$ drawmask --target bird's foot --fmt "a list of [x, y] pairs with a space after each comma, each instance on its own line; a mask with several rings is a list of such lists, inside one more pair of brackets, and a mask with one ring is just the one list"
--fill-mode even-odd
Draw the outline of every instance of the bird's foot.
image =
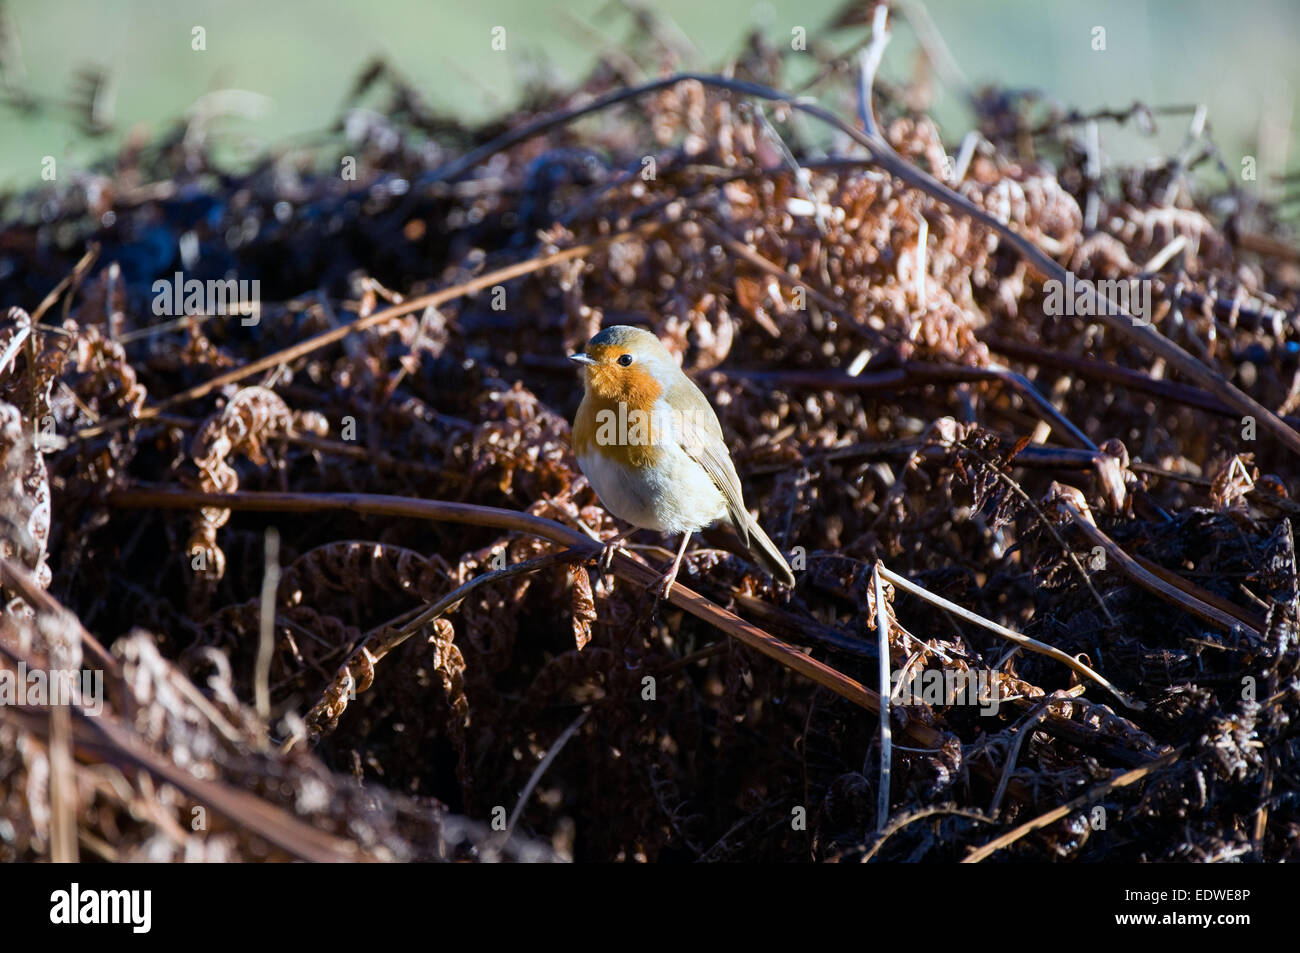
[[621, 547], [626, 538], [636, 532], [637, 527], [631, 527], [603, 543], [597, 558], [597, 565], [602, 575], [609, 575], [614, 556]]
[[669, 570], [655, 582], [651, 585], [650, 590], [655, 596], [656, 602], [667, 599], [670, 594], [691, 537], [691, 533], [687, 532], [683, 536], [681, 545]]
[[656, 602], [668, 599], [677, 574], [678, 566], [675, 564], [671, 570], [661, 576], [651, 585], [649, 590], [654, 597]]

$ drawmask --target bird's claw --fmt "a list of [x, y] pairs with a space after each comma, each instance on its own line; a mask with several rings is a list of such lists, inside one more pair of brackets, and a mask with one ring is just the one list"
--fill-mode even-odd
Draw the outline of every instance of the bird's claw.
[[622, 538], [616, 538], [602, 546], [598, 557], [597, 564], [602, 574], [607, 574], [611, 571], [613, 557], [622, 544]]
[[677, 568], [675, 565], [672, 570], [659, 577], [649, 588], [650, 593], [653, 595], [656, 601], [667, 600], [672, 590], [677, 573]]
[[601, 546], [596, 557], [596, 564], [601, 574], [606, 576], [610, 573], [614, 556], [623, 545], [626, 539], [635, 531], [635, 527], [624, 531], [604, 542]]

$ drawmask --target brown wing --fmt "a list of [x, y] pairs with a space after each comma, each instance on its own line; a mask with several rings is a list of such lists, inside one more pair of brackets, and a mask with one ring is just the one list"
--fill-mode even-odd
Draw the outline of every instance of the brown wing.
[[726, 446], [720, 424], [712, 408], [702, 392], [683, 374], [666, 392], [665, 397], [675, 411], [674, 430], [681, 447], [689, 456], [703, 467], [723, 496], [732, 524], [748, 548], [749, 542], [749, 517], [744, 505], [740, 482]]

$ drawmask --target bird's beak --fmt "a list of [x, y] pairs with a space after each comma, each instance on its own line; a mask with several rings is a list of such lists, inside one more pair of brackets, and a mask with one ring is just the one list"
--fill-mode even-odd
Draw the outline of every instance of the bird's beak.
[[591, 358], [584, 353], [570, 354], [569, 359], [574, 362], [586, 365], [593, 366], [597, 364], [595, 360]]

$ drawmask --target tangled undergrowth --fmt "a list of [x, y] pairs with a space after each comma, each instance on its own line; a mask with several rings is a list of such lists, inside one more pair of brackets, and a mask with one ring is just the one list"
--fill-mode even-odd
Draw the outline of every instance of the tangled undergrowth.
[[[1244, 194], [1203, 128], [1165, 163], [1097, 168], [1088, 125], [1157, 120], [1152, 109], [1087, 118], [997, 89], [970, 92], [979, 134], [946, 145], [913, 88], [875, 86], [879, 133], [903, 161], [948, 186], [1001, 228], [896, 176], [852, 136], [791, 108], [693, 77], [571, 117], [678, 61], [654, 30], [570, 89], [536, 88], [516, 114], [480, 127], [435, 114], [395, 72], [377, 62], [330, 133], [238, 174], [217, 166], [197, 120], [67, 182], [6, 198], [0, 241], [0, 456], [4, 590], [0, 669], [101, 669], [104, 708], [0, 705], [0, 858], [208, 859], [949, 860], [1300, 860], [1300, 738], [1290, 720], [1300, 694], [1293, 514], [1298, 451], [1278, 436], [1300, 403], [1300, 262], [1275, 211]], [[751, 507], [796, 566], [797, 587], [785, 594], [716, 539], [699, 541], [679, 580], [697, 594], [655, 605], [631, 556], [603, 572], [585, 535], [616, 530], [573, 459], [568, 424], [582, 394], [566, 355], [606, 324], [641, 324], [668, 342], [717, 409]], [[1136, 279], [1151, 291], [1150, 326], [1226, 383], [1211, 387], [1098, 317], [1062, 315], [1012, 231], [1083, 281]], [[822, 53], [813, 79], [793, 85], [790, 58], [755, 37], [727, 74], [736, 82], [812, 96], [843, 117], [858, 111], [854, 57]], [[991, 673], [998, 709], [894, 696], [886, 806], [876, 691], [882, 627], [893, 673]], [[159, 317], [154, 282], [258, 280], [261, 311]], [[1074, 664], [1008, 640], [980, 618], [1055, 648]], [[632, 551], [658, 566], [665, 541], [642, 532]], [[1234, 387], [1278, 416], [1246, 416]]]

